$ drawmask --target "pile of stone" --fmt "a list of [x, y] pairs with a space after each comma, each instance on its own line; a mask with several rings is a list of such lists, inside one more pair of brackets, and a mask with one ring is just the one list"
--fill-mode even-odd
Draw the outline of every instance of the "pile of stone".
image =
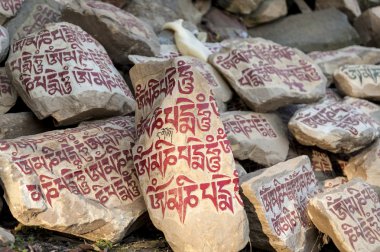
[[[0, 1], [0, 76], [0, 177], [4, 202], [21, 225], [34, 226], [73, 235], [93, 241], [106, 240], [116, 244], [150, 221], [163, 233], [167, 242], [174, 251], [239, 251], [250, 248], [268, 251], [319, 251], [329, 240], [341, 251], [380, 251], [380, 68], [377, 64], [380, 60], [379, 8], [374, 1], [315, 1], [312, 7], [302, 0], [176, 1], [138, 1], [54, 0]], [[0, 246], [7, 246], [16, 240], [8, 230], [0, 228]]]

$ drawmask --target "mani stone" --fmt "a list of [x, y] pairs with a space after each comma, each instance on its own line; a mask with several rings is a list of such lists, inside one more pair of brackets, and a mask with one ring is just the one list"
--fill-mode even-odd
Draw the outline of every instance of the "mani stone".
[[36, 115], [40, 120], [52, 115], [57, 125], [67, 125], [90, 119], [118, 115], [124, 115], [134, 110], [135, 106], [135, 101], [123, 78], [113, 65], [104, 48], [94, 38], [77, 26], [63, 22], [62, 23], [48, 24], [39, 32], [30, 35], [23, 39], [13, 42], [6, 65], [8, 76], [12, 76], [12, 82], [22, 99]]
[[241, 98], [250, 108], [256, 112], [266, 112], [273, 111], [280, 107], [294, 103], [310, 103], [315, 102], [325, 95], [326, 79], [318, 66], [314, 64], [310, 58], [297, 49], [286, 47], [264, 39], [256, 38], [257, 39], [238, 40], [234, 43], [230, 44], [219, 52], [210, 56], [209, 60], [223, 75], [229, 82], [232, 87]]
[[328, 51], [315, 51], [308, 54], [309, 57], [313, 59], [315, 63], [317, 63], [323, 72], [330, 81], [332, 81], [332, 77], [335, 71], [340, 67], [349, 64], [375, 64], [380, 62], [380, 49], [377, 48], [358, 46], [355, 45], [336, 50]]
[[197, 68], [187, 62], [187, 57], [178, 57], [164, 62], [150, 62], [135, 65], [130, 71], [131, 79], [135, 90], [137, 104], [136, 115], [137, 140], [133, 150], [135, 167], [138, 174], [141, 187], [148, 210], [150, 218], [155, 226], [164, 233], [166, 239], [174, 251], [238, 251], [244, 248], [248, 240], [248, 222], [239, 193], [239, 178], [236, 170], [231, 148], [221, 121], [217, 107], [206, 79]]
[[286, 129], [281, 120], [276, 114], [265, 114], [243, 111], [230, 111], [221, 114], [221, 118], [228, 138], [230, 142], [233, 154], [236, 159], [242, 160], [249, 159], [266, 166], [270, 166], [285, 160], [288, 154], [289, 146]]
[[369, 116], [380, 124], [380, 106], [376, 104], [366, 100], [352, 97], [346, 96], [343, 101], [343, 103], [348, 104], [354, 107], [359, 109], [369, 115]]
[[0, 26], [0, 64], [7, 57], [9, 48], [9, 36], [8, 32], [6, 28], [2, 26]]
[[380, 235], [379, 231], [380, 221], [380, 205], [378, 196], [372, 188], [366, 183], [358, 179], [355, 179], [347, 183], [331, 189], [317, 195], [310, 200], [307, 209], [309, 217], [317, 228], [322, 232], [331, 237], [338, 250], [344, 252], [360, 252], [364, 251], [369, 252], [376, 252], [380, 251]]
[[12, 42], [23, 38], [30, 34], [37, 32], [44, 28], [45, 24], [58, 22], [60, 20], [61, 14], [62, 5], [56, 1], [48, 0], [28, 0], [23, 3], [21, 8], [16, 16], [4, 25], [8, 30], [10, 38]]
[[215, 2], [217, 6], [218, 6], [224, 9], [229, 12], [237, 14], [249, 14], [255, 10], [259, 7], [260, 3], [266, 1], [266, 0], [217, 0]]
[[17, 100], [17, 93], [13, 86], [12, 85], [6, 73], [6, 71], [4, 67], [0, 67], [0, 117], [11, 109], [15, 104]]
[[260, 37], [271, 40], [282, 45], [294, 47], [306, 52], [322, 50], [332, 50], [355, 44], [358, 44], [359, 40], [358, 34], [348, 21], [346, 15], [336, 9], [329, 9], [325, 10], [317, 11], [302, 14], [292, 15], [271, 23], [247, 30], [251, 36]]
[[336, 70], [334, 74], [335, 84], [340, 91], [349, 96], [373, 100], [380, 101], [380, 66], [376, 65], [345, 65]]
[[316, 146], [322, 149], [335, 153], [350, 153], [360, 149], [368, 145], [379, 136], [379, 124], [365, 113], [359, 109], [347, 104], [340, 102], [316, 104], [308, 106], [296, 112], [289, 122], [288, 126], [290, 131], [299, 143], [308, 146]]
[[287, 14], [287, 1], [285, 0], [265, 0], [260, 3], [260, 4], [256, 10], [251, 13], [247, 15], [243, 16], [243, 20], [244, 24], [248, 27], [253, 27], [259, 24], [266, 23], [277, 19]]
[[42, 134], [8, 140], [0, 140], [0, 176], [5, 193], [4, 197], [14, 217], [21, 223], [28, 226], [37, 226], [47, 229], [70, 234], [94, 241], [102, 239], [117, 242], [133, 229], [133, 224], [146, 210], [142, 195], [140, 191], [136, 172], [134, 168], [131, 150], [135, 137], [134, 126], [128, 117], [120, 117], [98, 122], [75, 128], [47, 132]]
[[149, 25], [127, 12], [110, 4], [97, 1], [93, 1], [75, 0], [64, 8], [62, 15], [62, 19], [66, 21], [77, 25], [91, 35], [104, 46], [113, 62], [124, 65], [129, 63], [128, 54], [136, 54], [148, 56], [153, 56], [159, 53], [160, 47], [157, 36]]
[[316, 0], [315, 5], [316, 9], [319, 10], [333, 8], [335, 7], [347, 15], [350, 21], [353, 21], [361, 14], [361, 10], [357, 0]]
[[313, 247], [317, 242], [318, 233], [309, 220], [306, 211], [306, 207], [310, 197], [316, 194], [319, 188], [317, 180], [314, 175], [308, 156], [301, 156], [275, 165], [269, 168], [264, 169], [248, 174], [242, 178], [241, 186], [245, 197], [249, 200], [247, 207], [251, 209], [253, 214], [250, 220], [250, 235], [252, 245], [259, 249], [281, 251], [291, 251], [308, 252], [313, 251]]
[[325, 180], [323, 183], [323, 189], [326, 190], [337, 187], [348, 182], [348, 179], [345, 177], [335, 177], [337, 178], [329, 179]]
[[367, 11], [363, 12], [361, 16], [356, 19], [354, 23], [354, 26], [359, 34], [360, 35], [362, 44], [363, 44], [367, 46], [380, 47], [380, 30], [379, 32], [380, 26], [380, 6], [379, 6], [367, 10]]
[[344, 170], [344, 173], [350, 181], [355, 178], [361, 178], [373, 187], [380, 196], [380, 140], [377, 140], [373, 145], [368, 148], [364, 149], [363, 151], [351, 158], [349, 160]]
[[1, 0], [0, 3], [0, 25], [2, 25], [10, 18], [16, 15], [22, 4], [23, 4], [24, 0]]
[[23, 136], [33, 135], [51, 130], [52, 127], [49, 127], [45, 122], [38, 120], [32, 112], [21, 112], [19, 113], [7, 113], [0, 116], [0, 139], [11, 139]]

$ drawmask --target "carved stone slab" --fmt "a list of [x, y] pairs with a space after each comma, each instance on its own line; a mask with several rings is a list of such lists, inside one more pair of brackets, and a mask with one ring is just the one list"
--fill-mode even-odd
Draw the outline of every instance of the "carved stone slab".
[[319, 65], [323, 72], [328, 78], [331, 81], [334, 73], [339, 67], [348, 64], [375, 64], [380, 62], [380, 49], [378, 48], [358, 46], [355, 45], [336, 50], [328, 51], [315, 51], [308, 54], [310, 58], [311, 58]]
[[358, 179], [355, 179], [347, 183], [326, 191], [318, 195], [311, 199], [307, 207], [308, 213], [312, 221], [320, 231], [331, 237], [334, 243], [340, 251], [345, 252], [357, 251], [376, 252], [380, 250], [380, 205], [378, 196], [372, 188], [366, 183]]
[[16, 15], [16, 14], [21, 7], [21, 6], [24, 1], [25, 0], [1, 0], [0, 3], [0, 23], [1, 25], [5, 23], [8, 19]]
[[135, 54], [149, 56], [153, 56], [158, 54], [160, 49], [158, 38], [150, 26], [131, 14], [121, 9], [110, 4], [92, 0], [88, 1], [80, 0], [75, 0], [68, 5], [66, 5], [62, 13], [62, 19], [66, 21], [77, 25], [81, 27], [95, 38], [105, 47], [111, 58], [115, 63], [124, 64], [129, 63], [128, 54]]
[[309, 158], [305, 155], [277, 164], [277, 165], [248, 174], [242, 178], [243, 181], [241, 185], [243, 192], [255, 209], [259, 223], [250, 223], [251, 228], [257, 227], [255, 232], [251, 233], [251, 237], [259, 236], [259, 232], [257, 226], [262, 226], [262, 232], [267, 236], [268, 245], [263, 242], [264, 238], [256, 244], [256, 240], [251, 240], [253, 245], [260, 244], [263, 246], [258, 248], [268, 250], [269, 243], [275, 251], [313, 251], [313, 247], [317, 240], [317, 231], [310, 222], [306, 212], [306, 206], [310, 198], [317, 193], [318, 187], [318, 182], [314, 175]]
[[13, 87], [7, 75], [4, 67], [1, 67], [0, 70], [0, 115], [5, 113], [15, 105], [17, 98], [17, 93], [15, 89]]
[[324, 190], [326, 190], [337, 187], [348, 182], [348, 179], [345, 177], [337, 177], [333, 179], [328, 179], [323, 182], [323, 186]]
[[380, 66], [374, 65], [346, 65], [339, 68], [334, 74], [335, 83], [338, 89], [339, 89], [345, 94], [353, 97], [369, 99], [380, 101]]
[[380, 195], [380, 140], [377, 140], [374, 144], [364, 150], [355, 156], [351, 158], [345, 167], [344, 173], [350, 181], [355, 178], [360, 178], [364, 180], [369, 184], [372, 185], [376, 192]]
[[224, 48], [221, 52], [211, 55], [209, 60], [224, 76], [230, 83], [233, 88], [237, 93], [254, 111], [261, 112], [273, 111], [282, 106], [294, 103], [311, 103], [316, 101], [323, 97], [325, 93], [326, 79], [319, 68], [313, 63], [311, 59], [304, 54], [299, 50], [283, 46], [267, 40], [256, 38], [258, 39], [237, 40], [228, 47]]
[[347, 96], [347, 97], [344, 98], [343, 102], [352, 106], [359, 109], [369, 115], [373, 119], [380, 123], [380, 106], [372, 102], [366, 100]]
[[79, 27], [71, 24], [62, 22], [46, 25], [44, 30], [30, 35], [23, 39], [13, 42], [9, 57], [6, 63], [7, 70], [17, 91], [24, 101], [36, 115], [40, 119], [52, 116], [58, 125], [64, 125], [73, 124], [91, 118], [125, 114], [134, 110], [135, 101], [123, 78], [115, 68], [103, 47], [93, 38]]
[[230, 111], [221, 114], [221, 118], [229, 140], [231, 144], [232, 151], [235, 158], [242, 160], [249, 159], [266, 166], [270, 166], [285, 160], [288, 154], [289, 144], [287, 136], [286, 128], [279, 117], [274, 114], [267, 114], [242, 111]]
[[166, 239], [174, 251], [238, 251], [244, 247], [248, 240], [248, 222], [239, 193], [239, 180], [229, 142], [221, 121], [217, 107], [206, 79], [198, 69], [187, 62], [187, 57], [179, 57], [163, 62], [151, 62], [136, 65], [129, 71], [135, 90], [137, 105], [136, 115], [137, 139], [134, 149], [134, 161], [151, 220], [156, 227], [164, 232]]
[[317, 146], [322, 149], [337, 153], [350, 153], [360, 149], [370, 144], [373, 140], [377, 138], [379, 134], [378, 130], [380, 126], [377, 122], [362, 111], [350, 105], [339, 102], [327, 104], [317, 104], [308, 106], [296, 112], [288, 124], [289, 129], [294, 136], [301, 144], [309, 146]]
[[0, 177], [4, 185], [6, 201], [14, 217], [24, 225], [38, 226], [48, 229], [71, 234], [93, 240], [105, 239], [115, 242], [120, 241], [129, 230], [137, 218], [146, 211], [145, 205], [140, 191], [136, 172], [133, 166], [131, 150], [134, 143], [134, 126], [127, 116], [98, 122], [75, 128], [50, 132], [11, 140], [0, 140]]

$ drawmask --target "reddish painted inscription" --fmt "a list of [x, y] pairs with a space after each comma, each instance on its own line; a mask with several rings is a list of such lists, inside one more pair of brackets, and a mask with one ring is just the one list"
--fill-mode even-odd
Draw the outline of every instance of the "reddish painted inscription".
[[259, 133], [260, 136], [271, 138], [277, 138], [277, 134], [273, 128], [263, 116], [258, 114], [256, 115], [252, 114], [248, 116], [238, 115], [234, 115], [233, 119], [229, 118], [223, 121], [224, 126], [227, 134], [244, 134], [246, 137], [251, 138], [252, 134]]

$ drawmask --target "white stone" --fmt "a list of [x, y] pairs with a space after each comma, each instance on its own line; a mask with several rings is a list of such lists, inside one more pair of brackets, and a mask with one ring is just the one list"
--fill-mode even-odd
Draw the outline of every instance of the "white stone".
[[337, 153], [350, 153], [360, 149], [368, 145], [379, 136], [379, 129], [380, 125], [361, 110], [347, 104], [336, 102], [337, 103], [320, 104], [310, 105], [296, 112], [291, 119], [288, 125], [290, 131], [301, 144], [309, 146], [316, 146], [322, 149]]
[[380, 205], [378, 196], [370, 186], [359, 179], [356, 179], [326, 191], [317, 195], [310, 200], [307, 209], [309, 217], [318, 229], [322, 232], [331, 237], [334, 243], [340, 251], [345, 252], [375, 252], [380, 251], [380, 235], [379, 230], [380, 222], [379, 217], [380, 209]]
[[6, 71], [4, 67], [0, 67], [0, 115], [4, 114], [12, 108], [15, 104], [17, 100], [17, 93], [10, 81], [6, 73]]
[[[318, 234], [316, 229], [310, 222], [307, 216], [306, 207], [310, 197], [316, 194], [319, 189], [318, 182], [314, 175], [309, 158], [306, 156], [301, 156], [278, 164], [269, 168], [250, 173], [243, 177], [241, 186], [244, 194], [255, 208], [259, 223], [250, 223], [251, 229], [258, 226], [262, 225], [262, 232], [266, 235], [271, 247], [278, 251], [302, 251], [306, 252], [315, 251], [318, 246], [317, 238]], [[268, 246], [258, 248], [268, 250]], [[251, 240], [253, 245], [256, 246], [256, 241]], [[261, 246], [266, 246], [261, 239]], [[259, 234], [252, 234], [251, 230], [251, 236]]]
[[57, 125], [67, 125], [93, 118], [127, 114], [135, 109], [135, 101], [125, 81], [113, 65], [104, 48], [93, 38], [79, 27], [71, 24], [62, 22], [46, 25], [44, 30], [30, 35], [23, 39], [13, 42], [9, 58], [6, 63], [8, 75], [12, 77], [12, 83], [23, 100], [40, 120], [52, 115]]
[[291, 104], [298, 103], [309, 103], [316, 102], [325, 95], [326, 79], [318, 66], [313, 63], [311, 59], [299, 50], [279, 45], [271, 41], [258, 38], [255, 39], [235, 40], [223, 44], [227, 46], [219, 52], [212, 55], [209, 60], [229, 82], [232, 87], [244, 102], [252, 109], [257, 112], [266, 112], [273, 111], [280, 107]]
[[346, 95], [358, 98], [370, 99], [380, 101], [380, 66], [376, 65], [347, 65], [339, 67], [334, 74], [335, 84], [339, 90], [340, 90]]
[[345, 177], [335, 177], [337, 178], [325, 180], [323, 183], [323, 188], [326, 190], [337, 187], [348, 182], [348, 179]]
[[270, 166], [285, 160], [288, 154], [289, 147], [289, 143], [285, 126], [277, 115], [273, 114], [267, 114], [244, 111], [231, 111], [220, 114], [222, 121], [235, 158], [242, 160], [249, 159], [265, 166]]
[[76, 128], [48, 132], [41, 134], [9, 140], [0, 140], [0, 176], [5, 193], [4, 197], [13, 215], [20, 223], [30, 226], [36, 226], [82, 237], [95, 241], [102, 239], [118, 243], [130, 230], [135, 222], [146, 210], [133, 162], [131, 150], [134, 143], [134, 126], [128, 117], [120, 117], [92, 123]]

